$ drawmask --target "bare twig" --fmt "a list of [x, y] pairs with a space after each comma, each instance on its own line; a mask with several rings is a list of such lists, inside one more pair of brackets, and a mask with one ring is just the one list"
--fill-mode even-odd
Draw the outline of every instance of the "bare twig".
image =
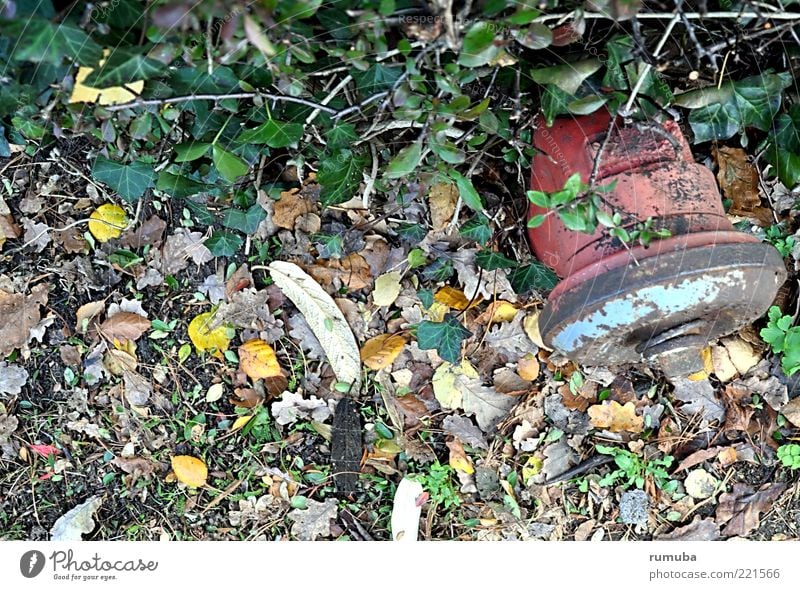
[[[696, 12], [686, 12], [682, 14], [689, 20], [739, 19], [758, 18], [769, 20], [789, 20], [800, 22], [800, 13], [796, 12], [779, 11], [766, 14], [755, 12], [722, 11], [704, 13]], [[567, 13], [562, 13], [543, 15], [536, 18], [532, 22], [541, 23], [556, 20], [566, 20], [575, 15], [574, 11]], [[635, 17], [640, 20], [665, 20], [674, 18], [674, 13], [639, 13]], [[599, 19], [614, 20], [611, 15], [603, 13], [588, 13], [582, 13], [581, 18], [588, 20], [595, 20]]]
[[252, 99], [257, 97], [280, 102], [290, 102], [307, 106], [334, 115], [340, 111], [309, 100], [291, 96], [256, 92], [240, 92], [242, 93], [218, 94], [202, 94], [188, 95], [158, 99], [146, 99], [138, 98], [125, 103], [103, 107], [109, 111], [115, 111], [146, 106], [154, 106], [187, 102], [196, 100], [211, 101], [218, 101], [228, 99]]

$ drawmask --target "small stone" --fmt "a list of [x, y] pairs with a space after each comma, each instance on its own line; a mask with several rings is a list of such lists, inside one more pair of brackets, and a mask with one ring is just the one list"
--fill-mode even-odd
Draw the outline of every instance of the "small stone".
[[688, 494], [693, 498], [698, 499], [705, 499], [711, 497], [716, 490], [719, 484], [719, 480], [703, 469], [696, 469], [689, 473], [685, 480], [684, 485]]
[[623, 493], [620, 502], [620, 517], [623, 523], [634, 525], [643, 525], [647, 523], [649, 507], [649, 499], [646, 493], [641, 490], [633, 490]]

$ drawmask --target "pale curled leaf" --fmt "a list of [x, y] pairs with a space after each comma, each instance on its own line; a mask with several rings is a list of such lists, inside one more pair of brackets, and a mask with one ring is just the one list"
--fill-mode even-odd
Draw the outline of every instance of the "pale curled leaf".
[[299, 310], [319, 341], [338, 380], [352, 385], [351, 392], [358, 393], [361, 383], [361, 362], [359, 350], [354, 336], [342, 313], [333, 300], [312, 278], [295, 264], [281, 261], [274, 261], [269, 266], [271, 276], [275, 283]]
[[394, 541], [417, 541], [422, 504], [417, 501], [423, 493], [423, 487], [419, 482], [408, 478], [403, 478], [397, 487], [394, 498], [391, 520], [392, 537]]
[[294, 521], [291, 530], [292, 534], [299, 540], [304, 541], [311, 541], [315, 540], [319, 537], [328, 537], [331, 533], [331, 521], [337, 517], [338, 509], [338, 501], [334, 498], [327, 498], [324, 503], [313, 500], [308, 500], [308, 506], [305, 510], [295, 509], [288, 514], [289, 519]]
[[73, 508], [59, 518], [50, 530], [52, 541], [83, 541], [82, 535], [90, 533], [94, 530], [95, 526], [94, 516], [102, 503], [102, 499], [98, 496], [93, 496], [81, 504]]

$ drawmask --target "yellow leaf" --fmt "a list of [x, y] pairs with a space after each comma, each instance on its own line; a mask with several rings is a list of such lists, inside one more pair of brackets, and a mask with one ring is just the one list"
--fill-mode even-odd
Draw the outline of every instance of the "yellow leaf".
[[701, 355], [704, 365], [704, 369], [688, 376], [688, 379], [694, 381], [701, 381], [707, 379], [714, 370], [714, 365], [712, 359], [712, 351], [710, 347], [706, 347], [701, 350]]
[[171, 463], [172, 469], [177, 479], [183, 483], [190, 487], [201, 487], [205, 485], [208, 475], [208, 469], [205, 463], [196, 457], [185, 455], [172, 456]]
[[456, 440], [445, 443], [450, 450], [449, 457], [449, 464], [452, 468], [465, 473], [470, 474], [474, 473], [474, 468], [471, 460], [466, 454], [462, 444], [458, 441]]
[[247, 376], [254, 380], [263, 379], [280, 375], [282, 372], [274, 351], [268, 343], [260, 339], [252, 339], [240, 346], [238, 350], [239, 354], [240, 368]]
[[[128, 102], [135, 99], [142, 91], [144, 87], [144, 81], [135, 81], [123, 86], [100, 88], [94, 88], [82, 83], [93, 72], [94, 68], [88, 67], [80, 67], [76, 75], [72, 93], [69, 100], [69, 104], [82, 103], [94, 103], [104, 105], [118, 104]], [[106, 57], [110, 51], [104, 48], [103, 52]], [[105, 58], [97, 64], [101, 67], [105, 62]]]
[[373, 301], [376, 306], [391, 306], [397, 298], [401, 290], [401, 273], [397, 271], [393, 271], [384, 274], [378, 277], [375, 282], [375, 287], [373, 291]]
[[370, 339], [365, 343], [360, 352], [360, 356], [363, 363], [372, 370], [378, 370], [390, 367], [402, 350], [406, 343], [406, 339], [402, 336], [396, 335], [383, 334]]
[[553, 349], [545, 345], [543, 342], [539, 327], [539, 321], [540, 310], [536, 310], [536, 311], [526, 316], [523, 322], [523, 327], [526, 333], [531, 340], [533, 342], [541, 349], [552, 351]]
[[449, 310], [448, 306], [438, 301], [434, 301], [432, 305], [426, 310], [427, 319], [434, 322], [440, 322], [444, 320], [445, 315]]
[[122, 231], [127, 225], [127, 216], [124, 210], [116, 205], [107, 203], [98, 207], [90, 216], [90, 220], [88, 224], [89, 232], [99, 241], [103, 243], [115, 238], [119, 237]]
[[490, 323], [496, 323], [507, 322], [511, 321], [515, 318], [518, 311], [517, 307], [506, 301], [501, 300], [492, 302], [487, 310], [490, 314]]
[[203, 351], [210, 350], [218, 356], [221, 356], [224, 351], [228, 349], [230, 339], [228, 335], [229, 331], [226, 327], [222, 326], [212, 329], [211, 328], [213, 321], [214, 312], [205, 312], [195, 317], [190, 323], [188, 329], [188, 333], [192, 342], [199, 351]]
[[237, 418], [231, 427], [231, 431], [234, 432], [239, 430], [245, 426], [254, 416], [241, 416]]
[[435, 397], [443, 407], [450, 409], [456, 409], [462, 406], [463, 398], [463, 394], [456, 385], [456, 379], [460, 374], [472, 379], [478, 378], [478, 373], [466, 359], [459, 365], [453, 365], [448, 362], [442, 363], [435, 372], [432, 379], [433, 388]]
[[543, 466], [543, 461], [541, 458], [534, 456], [530, 456], [527, 460], [522, 469], [523, 482], [527, 485], [529, 480], [539, 474]]
[[438, 290], [434, 297], [436, 301], [445, 305], [452, 309], [461, 310], [467, 309], [467, 307], [474, 307], [482, 301], [482, 297], [478, 296], [474, 300], [470, 301], [461, 290], [449, 286], [445, 286]]
[[593, 427], [598, 428], [606, 429], [612, 432], [620, 432], [625, 431], [634, 433], [638, 433], [642, 432], [644, 425], [644, 421], [642, 417], [636, 415], [634, 402], [628, 402], [624, 406], [613, 400], [602, 404], [589, 407], [588, 412]]

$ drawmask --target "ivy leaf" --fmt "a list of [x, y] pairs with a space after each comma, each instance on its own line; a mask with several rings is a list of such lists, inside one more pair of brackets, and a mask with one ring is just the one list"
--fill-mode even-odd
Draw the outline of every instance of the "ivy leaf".
[[461, 52], [459, 54], [458, 63], [468, 67], [478, 67], [486, 64], [492, 61], [503, 49], [499, 46], [494, 45], [495, 33], [497, 28], [493, 23], [485, 22], [477, 22], [468, 30], [464, 38]]
[[602, 62], [596, 58], [592, 58], [581, 61], [544, 68], [539, 68], [532, 70], [531, 75], [533, 80], [542, 86], [554, 85], [567, 94], [574, 95], [586, 79], [600, 69]]
[[192, 142], [179, 144], [174, 147], [176, 155], [175, 162], [186, 162], [193, 161], [202, 157], [208, 152], [211, 147], [212, 143]]
[[327, 144], [330, 149], [336, 150], [348, 147], [350, 145], [359, 139], [359, 136], [355, 129], [354, 125], [347, 123], [339, 123], [327, 132]]
[[478, 266], [488, 271], [491, 271], [504, 268], [513, 268], [517, 266], [517, 262], [508, 258], [500, 253], [486, 249], [476, 253], [475, 260]]
[[419, 224], [401, 224], [396, 230], [401, 239], [406, 242], [413, 244], [421, 242], [427, 234], [426, 228]]
[[250, 168], [249, 164], [231, 152], [226, 150], [217, 144], [213, 144], [212, 149], [213, 160], [216, 168], [221, 176], [227, 181], [232, 183], [248, 172]]
[[385, 173], [386, 178], [394, 179], [401, 178], [410, 174], [416, 170], [419, 164], [422, 150], [422, 146], [420, 142], [415, 143], [405, 147], [399, 151], [389, 164]]
[[475, 240], [479, 245], [485, 245], [491, 238], [493, 233], [485, 216], [479, 214], [464, 223], [460, 229], [460, 234], [467, 239]]
[[477, 212], [483, 211], [484, 207], [482, 200], [471, 181], [455, 170], [451, 170], [450, 175], [455, 181], [461, 197], [464, 203], [470, 208]]
[[151, 164], [139, 161], [128, 164], [115, 162], [100, 156], [95, 160], [92, 170], [92, 175], [95, 179], [104, 183], [110, 187], [128, 202], [135, 202], [141, 197], [146, 189], [154, 186], [156, 175]]
[[59, 65], [63, 62], [65, 57], [75, 60], [82, 66], [96, 66], [103, 57], [102, 48], [80, 29], [72, 24], [64, 23], [52, 23], [39, 17], [32, 19], [21, 19], [9, 26], [9, 32], [18, 39], [24, 41], [15, 44], [12, 55], [14, 60], [29, 61], [39, 63], [43, 62], [55, 65]]
[[237, 138], [237, 142], [241, 144], [265, 144], [273, 148], [282, 148], [292, 146], [296, 146], [302, 137], [304, 126], [299, 123], [291, 123], [272, 120], [270, 119], [259, 126], [255, 128], [246, 130]]
[[215, 188], [209, 185], [199, 182], [185, 176], [173, 174], [163, 169], [157, 178], [155, 188], [175, 198], [185, 198], [203, 192], [210, 192]]
[[434, 260], [422, 273], [422, 276], [427, 279], [437, 281], [444, 281], [450, 278], [454, 272], [453, 262], [449, 258], [439, 257]]
[[555, 287], [558, 282], [558, 278], [553, 271], [538, 261], [535, 261], [530, 264], [522, 266], [510, 272], [509, 279], [514, 290], [520, 295], [532, 290], [549, 290]]
[[425, 350], [436, 349], [441, 358], [452, 363], [457, 363], [460, 356], [462, 341], [472, 335], [452, 314], [446, 314], [443, 322], [422, 321], [417, 328], [417, 339], [419, 348]]
[[243, 241], [239, 236], [231, 232], [214, 230], [212, 236], [206, 240], [204, 244], [215, 257], [232, 257], [242, 247]]
[[334, 154], [323, 157], [320, 162], [317, 179], [321, 186], [320, 199], [321, 204], [325, 207], [345, 202], [354, 196], [362, 179], [362, 171], [365, 164], [364, 158], [348, 149], [342, 149]]
[[763, 131], [769, 130], [773, 119], [780, 108], [782, 91], [791, 83], [786, 75], [769, 73], [724, 83], [720, 87], [712, 86], [684, 93], [675, 97], [675, 104], [691, 109], [689, 121], [695, 136], [694, 144], [715, 139], [727, 139], [748, 127], [754, 127]]
[[125, 85], [133, 82], [151, 79], [161, 74], [165, 68], [164, 64], [141, 54], [135, 53], [125, 49], [116, 48], [101, 66], [94, 69], [83, 83], [94, 88], [101, 88]]
[[390, 90], [401, 76], [403, 71], [402, 67], [392, 67], [379, 63], [375, 63], [363, 72], [353, 72], [353, 76], [360, 94], [367, 96], [383, 91]]
[[573, 96], [554, 85], [547, 85], [542, 95], [541, 102], [542, 111], [545, 118], [545, 122], [548, 127], [552, 126], [556, 116], [569, 113], [569, 105], [575, 101]]
[[246, 234], [254, 234], [262, 220], [266, 218], [266, 212], [259, 204], [255, 204], [245, 210], [231, 208], [226, 211], [222, 221], [222, 225], [228, 228], [238, 230]]
[[775, 167], [779, 179], [790, 190], [800, 183], [800, 105], [794, 104], [787, 112], [780, 115], [775, 119], [773, 132], [767, 149], [765, 153], [767, 160]]

